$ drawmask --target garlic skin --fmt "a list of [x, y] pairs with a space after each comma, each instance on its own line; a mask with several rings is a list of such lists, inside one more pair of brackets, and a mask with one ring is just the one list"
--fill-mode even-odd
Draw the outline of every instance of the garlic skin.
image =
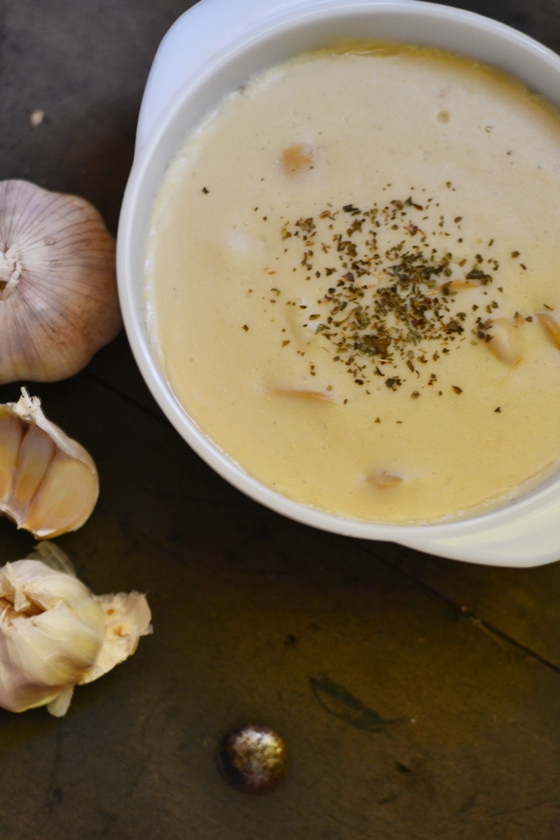
[[145, 596], [137, 592], [127, 594], [121, 593], [93, 597], [105, 614], [105, 626], [104, 643], [94, 665], [79, 679], [79, 684], [85, 684], [91, 682], [104, 674], [136, 652], [140, 636], [153, 632], [150, 625], [151, 615]]
[[19, 380], [54, 381], [71, 376], [84, 368], [95, 352], [114, 338], [122, 326], [116, 286], [114, 239], [107, 230], [99, 213], [88, 201], [74, 196], [50, 192], [25, 181], [9, 180], [0, 182], [0, 384]]
[[2, 610], [0, 617], [0, 705], [4, 708], [16, 712], [51, 703], [67, 688], [74, 686], [83, 672], [93, 665], [103, 645], [105, 615], [84, 585], [70, 575], [52, 570], [38, 560], [20, 560], [0, 568], [0, 603]]
[[[54, 544], [41, 543], [35, 555], [44, 559], [26, 559], [7, 564], [0, 569], [0, 706], [15, 713], [44, 705], [54, 716], [63, 716], [67, 711], [75, 685], [91, 682], [135, 652], [140, 636], [151, 633], [151, 614], [144, 596], [136, 592], [97, 597], [69, 571], [59, 571], [62, 567], [70, 568], [67, 558]], [[54, 558], [54, 568], [49, 567]]]
[[89, 517], [99, 496], [99, 480], [95, 463], [87, 451], [46, 418], [39, 397], [31, 397], [23, 388], [19, 402], [0, 405], [0, 511], [14, 519], [19, 528], [25, 528], [39, 538], [53, 537], [79, 528]]

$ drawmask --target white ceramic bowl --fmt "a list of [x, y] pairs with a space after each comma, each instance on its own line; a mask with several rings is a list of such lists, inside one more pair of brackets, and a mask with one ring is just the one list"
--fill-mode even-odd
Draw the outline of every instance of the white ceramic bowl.
[[463, 53], [512, 73], [560, 108], [560, 57], [523, 34], [475, 14], [414, 0], [236, 0], [203, 0], [179, 19], [161, 44], [148, 81], [138, 127], [137, 152], [124, 199], [118, 235], [118, 272], [120, 296], [128, 336], [140, 370], [162, 410], [191, 447], [228, 481], [254, 499], [291, 518], [325, 530], [356, 537], [396, 542], [438, 555], [479, 563], [508, 566], [534, 566], [560, 559], [560, 476], [555, 476], [531, 492], [489, 513], [454, 522], [418, 526], [386, 525], [353, 520], [323, 512], [288, 499], [250, 477], [206, 437], [175, 398], [152, 351], [148, 337], [143, 296], [143, 264], [146, 232], [154, 201], [167, 168], [191, 128], [223, 96], [255, 74], [302, 51], [319, 47], [338, 37], [383, 39], [434, 46]]

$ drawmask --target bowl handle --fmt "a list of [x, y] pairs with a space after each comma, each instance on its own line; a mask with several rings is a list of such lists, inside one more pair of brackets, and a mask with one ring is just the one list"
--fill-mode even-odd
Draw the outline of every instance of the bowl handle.
[[535, 567], [560, 560], [559, 537], [560, 509], [560, 496], [557, 488], [551, 487], [539, 492], [520, 509], [514, 502], [509, 508], [497, 511], [486, 520], [482, 517], [453, 523], [453, 527], [447, 526], [432, 526], [418, 538], [416, 534], [408, 539], [405, 535], [397, 540], [401, 544], [443, 557], [486, 565], [509, 567]]
[[[228, 43], [256, 21], [260, 22], [279, 14], [283, 15], [292, 8], [326, 5], [324, 0], [245, 0], [241, 3], [233, 3], [229, 0], [201, 0], [178, 18], [168, 31], [161, 42], [153, 62], [146, 85], [139, 115], [136, 138], [136, 155], [140, 152], [152, 130], [158, 124], [158, 119], [176, 94], [209, 55], [217, 54]], [[344, 2], [355, 5], [357, 0], [337, 0], [338, 7]], [[375, 2], [391, 2], [391, 0], [368, 0], [368, 4]], [[415, 2], [415, 0], [400, 0], [400, 2]]]

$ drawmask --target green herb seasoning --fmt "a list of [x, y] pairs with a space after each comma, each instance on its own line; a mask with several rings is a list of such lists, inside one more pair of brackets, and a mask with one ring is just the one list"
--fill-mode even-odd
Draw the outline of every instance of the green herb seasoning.
[[[463, 288], [485, 287], [493, 283], [498, 262], [480, 253], [460, 258], [431, 244], [427, 230], [433, 200], [428, 198], [419, 203], [410, 197], [393, 199], [383, 206], [374, 205], [363, 210], [350, 202], [338, 208], [325, 209], [316, 216], [303, 217], [292, 223], [286, 220], [280, 231], [280, 240], [290, 242], [286, 249], [309, 274], [306, 278], [328, 276], [329, 287], [320, 291], [316, 311], [306, 316], [304, 327], [316, 321], [315, 330], [332, 345], [332, 361], [345, 365], [348, 373], [359, 386], [370, 383], [373, 375], [385, 377], [386, 388], [397, 390], [407, 379], [380, 369], [380, 364], [400, 374], [403, 361], [411, 375], [426, 379], [417, 366], [428, 364], [427, 353], [436, 361], [463, 341], [469, 331], [480, 341], [491, 341], [492, 319], [475, 318], [473, 314], [479, 307], [473, 304], [471, 315], [456, 306]], [[493, 300], [485, 306], [488, 314], [499, 308], [499, 301]], [[440, 352], [427, 350], [430, 342], [437, 342]], [[324, 266], [322, 254], [328, 254], [331, 265]], [[432, 385], [436, 378], [433, 373], [424, 384]], [[464, 218], [457, 215], [452, 221], [457, 226]], [[445, 219], [440, 215], [438, 226], [445, 227]], [[491, 265], [492, 273], [485, 268], [485, 264]], [[501, 285], [495, 295], [503, 291]]]

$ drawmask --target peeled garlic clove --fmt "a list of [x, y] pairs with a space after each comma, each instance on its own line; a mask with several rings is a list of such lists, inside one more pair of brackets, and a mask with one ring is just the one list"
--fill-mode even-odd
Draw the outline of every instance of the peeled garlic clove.
[[512, 366], [518, 363], [522, 359], [521, 348], [521, 336], [519, 331], [520, 325], [504, 318], [498, 318], [493, 321], [491, 327], [491, 340], [485, 344], [499, 360], [505, 364]]
[[560, 323], [555, 313], [551, 312], [537, 312], [537, 317], [546, 329], [556, 346], [556, 347], [560, 349]]
[[333, 404], [337, 404], [341, 401], [335, 396], [329, 392], [306, 389], [286, 388], [276, 388], [272, 390], [273, 394], [303, 399], [311, 401], [324, 402]]
[[301, 143], [284, 149], [282, 153], [281, 160], [282, 166], [287, 174], [292, 176], [301, 174], [313, 168], [315, 162], [316, 154], [314, 146], [308, 143]]
[[367, 481], [373, 486], [378, 488], [383, 489], [400, 485], [403, 481], [402, 476], [387, 472], [380, 472], [382, 473], [373, 474], [367, 477]]
[[122, 327], [116, 288], [114, 239], [107, 230], [99, 213], [90, 203], [78, 197], [50, 192], [25, 181], [11, 180], [0, 182], [0, 383], [22, 380], [53, 381], [73, 375], [85, 366], [96, 351], [115, 337]]
[[42, 410], [39, 398], [31, 396], [22, 388], [22, 395], [17, 403], [9, 403], [0, 407], [0, 489], [6, 488], [0, 499], [0, 510], [16, 521], [18, 527], [27, 529], [40, 538], [50, 537], [78, 529], [89, 517], [96, 503], [99, 491], [98, 474], [92, 458], [82, 446], [67, 436], [61, 429], [46, 418]]
[[436, 287], [433, 292], [428, 293], [432, 294], [435, 292], [442, 292], [447, 295], [450, 292], [457, 292], [475, 288], [480, 288], [480, 284], [471, 280], [455, 279], [442, 284]]
[[45, 559], [27, 559], [8, 564], [0, 569], [0, 706], [14, 712], [45, 705], [54, 716], [62, 716], [67, 711], [75, 685], [91, 682], [135, 652], [140, 637], [151, 632], [151, 614], [144, 596], [137, 593], [96, 596], [70, 572], [62, 570], [72, 568], [68, 558], [53, 543], [41, 543], [33, 556]]

